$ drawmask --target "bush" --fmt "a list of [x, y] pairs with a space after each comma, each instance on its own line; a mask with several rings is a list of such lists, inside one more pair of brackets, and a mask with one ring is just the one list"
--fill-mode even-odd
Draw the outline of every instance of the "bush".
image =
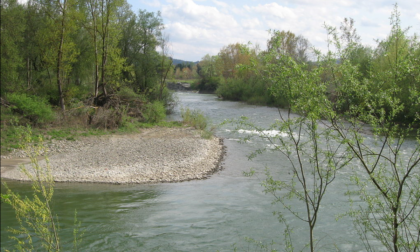
[[123, 114], [121, 110], [111, 108], [109, 109], [104, 109], [103, 107], [99, 107], [96, 111], [91, 117], [91, 119], [90, 123], [93, 127], [105, 129], [116, 129], [121, 123]]
[[218, 77], [210, 77], [208, 78], [203, 78], [198, 86], [200, 92], [215, 92], [217, 88], [221, 82], [221, 79]]
[[38, 97], [28, 96], [25, 94], [11, 93], [6, 96], [11, 105], [12, 103], [12, 109], [16, 112], [21, 114], [35, 124], [48, 122], [54, 120], [54, 114], [50, 105], [44, 100]]
[[197, 129], [204, 130], [206, 129], [208, 124], [208, 120], [200, 111], [196, 110], [191, 110], [188, 108], [186, 109], [182, 109], [181, 111], [181, 115], [183, 119], [183, 122]]
[[235, 79], [237, 78], [233, 79], [228, 79], [223, 83], [221, 83], [218, 87], [216, 91], [216, 94], [226, 100], [240, 101], [244, 99], [244, 95], [245, 87], [246, 83], [241, 79]]
[[165, 107], [163, 103], [159, 101], [153, 101], [152, 103], [148, 103], [144, 108], [143, 112], [143, 116], [146, 122], [156, 123], [161, 121], [165, 119], [166, 117], [166, 112]]
[[146, 98], [142, 95], [135, 93], [132, 88], [125, 86], [124, 86], [120, 88], [120, 89], [117, 93], [118, 96], [123, 99], [128, 100], [139, 100], [144, 101], [145, 99]]

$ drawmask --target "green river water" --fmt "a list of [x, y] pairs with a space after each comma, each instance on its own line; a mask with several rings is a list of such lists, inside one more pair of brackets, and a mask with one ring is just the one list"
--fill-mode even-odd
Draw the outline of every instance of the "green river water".
[[[72, 183], [57, 183], [53, 201], [53, 208], [59, 219], [61, 230], [61, 240], [64, 245], [63, 251], [71, 251], [74, 214], [75, 209], [85, 231], [80, 251], [235, 251], [263, 251], [254, 243], [247, 241], [246, 236], [267, 245], [275, 242], [273, 247], [283, 252], [283, 226], [271, 212], [281, 210], [281, 206], [271, 204], [274, 196], [264, 194], [260, 184], [264, 177], [264, 167], [269, 167], [276, 175], [286, 179], [291, 176], [288, 162], [275, 153], [266, 153], [251, 161], [246, 157], [256, 148], [267, 143], [261, 142], [239, 143], [238, 139], [247, 133], [231, 133], [235, 125], [225, 125], [216, 129], [216, 135], [225, 138], [224, 142], [227, 148], [227, 154], [223, 162], [224, 169], [213, 175], [208, 179], [188, 182], [139, 185], [119, 185]], [[346, 211], [349, 206], [345, 193], [348, 183], [347, 170], [343, 170], [341, 175], [331, 186], [325, 197], [316, 229], [319, 251], [365, 251], [351, 222], [347, 217], [336, 221], [335, 216]], [[242, 103], [221, 101], [214, 95], [209, 95], [190, 93], [177, 93], [180, 100], [172, 119], [179, 120], [181, 106], [201, 110], [216, 125], [224, 120], [238, 118], [243, 115], [262, 126], [270, 125], [278, 116], [278, 111], [273, 108], [247, 105]], [[7, 227], [16, 227], [15, 215], [7, 204], [1, 204], [1, 250], [13, 248], [13, 242], [8, 238]], [[299, 250], [303, 249], [308, 238], [306, 224], [286, 213], [286, 217], [295, 228], [293, 235], [294, 246]], [[8, 181], [9, 186], [23, 195], [30, 193], [30, 184]], [[257, 173], [252, 177], [245, 177], [242, 172], [247, 171], [253, 166]], [[303, 211], [303, 205], [298, 202], [290, 202]]]

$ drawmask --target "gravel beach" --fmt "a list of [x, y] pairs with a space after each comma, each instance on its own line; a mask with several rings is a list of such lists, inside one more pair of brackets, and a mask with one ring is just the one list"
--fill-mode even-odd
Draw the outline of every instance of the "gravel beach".
[[[148, 129], [142, 129], [139, 134], [109, 135], [97, 137], [86, 137], [76, 141], [54, 140], [46, 142], [50, 164], [55, 181], [60, 182], [85, 182], [108, 183], [140, 183], [177, 182], [196, 179], [204, 179], [219, 169], [219, 164], [224, 154], [223, 144], [221, 139], [214, 137], [210, 139], [203, 139], [198, 131], [192, 128], [164, 128], [157, 127]], [[20, 170], [16, 164], [28, 161], [23, 152], [18, 151], [6, 156], [2, 156], [1, 177], [16, 180], [27, 180], [26, 176]], [[39, 163], [42, 167], [46, 166], [46, 161], [42, 158]]]

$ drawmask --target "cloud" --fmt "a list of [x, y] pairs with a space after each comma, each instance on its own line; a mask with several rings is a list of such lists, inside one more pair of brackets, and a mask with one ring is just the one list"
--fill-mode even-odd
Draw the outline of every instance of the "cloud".
[[415, 18], [416, 16], [416, 19], [420, 20], [420, 13], [416, 13]]
[[202, 27], [207, 28], [227, 28], [231, 29], [236, 27], [237, 23], [235, 19], [231, 16], [223, 13], [219, 11], [216, 7], [201, 5], [197, 4], [191, 0], [172, 0], [168, 1], [171, 5], [165, 5], [162, 9], [162, 15], [171, 20], [172, 21], [181, 21], [188, 23], [194, 24], [194, 26]]
[[294, 19], [298, 16], [294, 13], [293, 9], [291, 9], [287, 7], [280, 6], [279, 4], [275, 3], [271, 3], [263, 5], [259, 4], [258, 6], [250, 7], [247, 8], [255, 11], [267, 17], [277, 17], [283, 19]]
[[216, 5], [221, 7], [224, 8], [228, 8], [229, 7], [229, 3], [228, 5], [227, 3], [215, 0], [211, 1], [216, 4]]
[[244, 28], [251, 29], [261, 26], [261, 23], [258, 18], [250, 18], [248, 19], [243, 19], [241, 20], [241, 24]]
[[160, 8], [162, 5], [160, 1], [158, 0], [149, 0], [147, 1], [144, 0], [140, 1], [144, 4], [145, 4], [152, 7]]

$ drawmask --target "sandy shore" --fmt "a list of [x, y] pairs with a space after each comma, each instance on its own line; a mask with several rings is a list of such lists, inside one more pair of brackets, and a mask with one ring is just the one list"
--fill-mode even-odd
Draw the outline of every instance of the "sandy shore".
[[[222, 140], [214, 137], [210, 139], [202, 139], [198, 131], [191, 128], [162, 128], [143, 129], [140, 134], [116, 135], [110, 135], [98, 137], [88, 137], [73, 141], [52, 141], [44, 143], [48, 149], [49, 162], [54, 178], [58, 182], [86, 182], [109, 183], [141, 183], [174, 182], [206, 178], [219, 169], [219, 164], [224, 152]], [[1, 168], [1, 177], [18, 180], [27, 180], [26, 176], [20, 170], [16, 164], [28, 161], [23, 152], [17, 151], [6, 157], [2, 157]], [[46, 160], [40, 159], [39, 164], [45, 168]], [[30, 168], [29, 164], [25, 166]]]

